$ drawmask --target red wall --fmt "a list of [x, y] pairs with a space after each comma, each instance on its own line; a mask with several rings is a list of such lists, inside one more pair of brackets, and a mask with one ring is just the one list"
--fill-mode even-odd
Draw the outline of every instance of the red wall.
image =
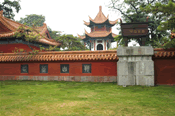
[[[26, 52], [32, 51], [28, 46], [28, 45], [20, 43], [18, 44], [1, 44], [0, 47], [0, 51], [3, 51], [3, 53], [12, 53], [12, 50], [15, 50], [15, 47], [19, 49], [23, 49], [28, 51]], [[34, 46], [30, 45], [33, 49], [36, 48], [34, 49], [39, 50], [39, 48]]]
[[156, 86], [158, 84], [175, 84], [175, 59], [154, 59], [154, 63], [155, 75], [155, 82]]
[[[102, 28], [95, 27], [95, 29], [95, 31], [111, 31], [111, 27], [109, 30], [106, 30], [106, 27], [102, 27]], [[92, 33], [94, 31], [92, 30], [94, 27], [92, 27], [91, 30]]]
[[[117, 65], [116, 61], [110, 62], [54, 62], [30, 63], [0, 63], [0, 75], [33, 75], [40, 76], [38, 75], [43, 75], [48, 76], [46, 75], [53, 76], [117, 76]], [[69, 72], [68, 74], [62, 73], [60, 73], [60, 64], [69, 64]], [[82, 73], [82, 64], [91, 64], [91, 73]], [[46, 74], [40, 73], [40, 64], [48, 64], [48, 73]], [[28, 74], [22, 74], [21, 71], [21, 64], [28, 64]]]
[[95, 27], [95, 31], [106, 31], [106, 28], [104, 27], [101, 28]]

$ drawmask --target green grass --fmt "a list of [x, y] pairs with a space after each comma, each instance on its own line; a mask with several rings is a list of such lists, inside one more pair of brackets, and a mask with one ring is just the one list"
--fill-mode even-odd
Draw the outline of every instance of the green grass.
[[116, 85], [116, 83], [107, 83], [73, 82], [62, 82], [52, 81], [48, 82], [42, 81], [0, 81], [0, 115], [3, 116], [65, 116], [108, 116], [106, 115], [115, 116], [175, 116], [175, 86], [157, 86], [153, 87], [139, 86], [130, 86], [124, 87]]

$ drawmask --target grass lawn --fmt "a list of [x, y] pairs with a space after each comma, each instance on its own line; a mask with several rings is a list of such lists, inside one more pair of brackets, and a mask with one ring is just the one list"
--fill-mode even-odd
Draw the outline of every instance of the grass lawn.
[[81, 82], [67, 82], [49, 81], [51, 82], [43, 81], [0, 81], [0, 115], [3, 116], [85, 116], [108, 116], [106, 115], [115, 116], [175, 116], [175, 86], [157, 86], [153, 87], [139, 86], [130, 86], [124, 87], [116, 85], [116, 83], [101, 83]]

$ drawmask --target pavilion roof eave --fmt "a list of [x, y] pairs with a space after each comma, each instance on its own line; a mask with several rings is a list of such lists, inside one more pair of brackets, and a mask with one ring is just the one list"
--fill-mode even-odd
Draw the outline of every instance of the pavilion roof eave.
[[110, 39], [114, 39], [114, 37], [118, 35], [111, 33], [106, 36], [98, 37], [94, 37], [90, 36], [87, 34], [85, 34], [86, 37], [82, 40], [85, 40], [89, 38], [93, 38], [97, 39], [102, 38], [104, 39], [109, 37]]
[[90, 27], [96, 25], [104, 24], [108, 25], [113, 26], [117, 23], [118, 20], [114, 21], [109, 21], [107, 18], [107, 20], [101, 23], [96, 23], [90, 20], [90, 22], [83, 23], [87, 26]]

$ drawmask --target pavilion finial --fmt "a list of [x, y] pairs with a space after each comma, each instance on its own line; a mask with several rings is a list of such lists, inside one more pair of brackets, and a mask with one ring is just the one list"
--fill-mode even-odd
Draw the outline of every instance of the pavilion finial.
[[102, 6], [99, 6], [99, 12], [103, 11], [102, 10]]

